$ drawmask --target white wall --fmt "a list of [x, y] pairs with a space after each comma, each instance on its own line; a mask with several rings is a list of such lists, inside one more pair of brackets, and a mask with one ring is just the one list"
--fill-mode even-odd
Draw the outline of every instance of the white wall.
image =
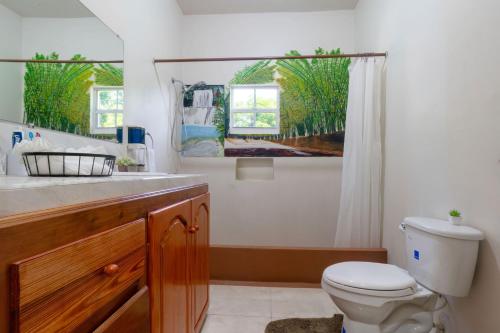
[[83, 18], [22, 18], [22, 30], [23, 58], [31, 58], [37, 53], [48, 54], [54, 52], [58, 53], [61, 59], [69, 59], [76, 54], [80, 54], [84, 56], [88, 59], [109, 60], [119, 60], [123, 59], [123, 41], [110, 29], [105, 25], [97, 17], [87, 17]]
[[[10, 121], [22, 122], [22, 70], [23, 66], [18, 64], [8, 63], [0, 63], [0, 119], [6, 119]], [[21, 58], [22, 54], [22, 20], [17, 14], [0, 4], [0, 58]]]
[[[219, 15], [192, 15], [184, 16], [182, 26], [182, 57], [224, 57], [247, 56], [264, 56], [283, 55], [291, 50], [296, 50], [304, 54], [313, 54], [315, 49], [322, 47], [326, 49], [340, 48], [345, 52], [353, 51], [355, 46], [354, 36], [355, 32], [353, 11], [332, 11], [328, 12], [296, 13], [231, 14]], [[183, 65], [183, 78], [185, 82], [192, 83], [205, 79], [208, 83], [227, 83], [233, 76], [235, 72], [243, 68], [246, 62], [216, 62], [212, 63], [192, 63]]]
[[500, 108], [500, 68], [497, 55], [500, 51], [500, 2], [490, 0], [469, 1], [465, 0], [450, 0], [438, 1], [360, 0], [356, 13], [358, 51], [388, 51], [386, 111], [384, 218], [383, 245], [388, 248], [390, 262], [405, 266], [403, 238], [397, 227], [405, 216], [416, 215], [445, 218], [449, 209], [454, 208], [462, 210], [468, 223], [484, 231], [487, 238], [481, 245], [476, 277], [470, 296], [462, 299], [450, 299], [451, 306], [446, 315], [452, 319], [446, 333], [498, 333], [500, 325], [498, 311], [500, 299], [500, 205]]
[[[274, 158], [275, 179], [270, 181], [235, 181], [235, 158], [183, 158], [180, 172], [198, 172], [208, 174], [210, 189], [212, 196], [212, 239], [213, 244], [265, 246], [304, 247], [333, 247], [340, 192], [342, 158]], [[318, 46], [327, 49], [340, 48], [345, 52], [354, 51], [354, 11], [333, 11], [313, 13], [233, 14], [223, 15], [196, 15], [184, 17], [182, 33], [182, 57], [213, 57], [282, 55], [291, 50], [297, 50], [303, 54], [312, 54]], [[229, 63], [214, 63], [184, 64], [181, 78], [188, 84], [203, 80], [211, 84], [225, 84], [246, 64], [241, 62]]]
[[235, 180], [235, 158], [183, 158], [181, 173], [203, 173], [208, 175], [211, 197], [212, 220], [211, 227], [211, 240], [213, 244], [224, 245], [297, 247], [332, 247], [333, 243], [340, 191], [340, 178], [343, 159], [335, 158], [274, 158], [275, 179], [267, 181]]
[[[125, 50], [124, 63], [125, 93], [126, 97], [125, 106], [125, 123], [129, 125], [136, 125], [143, 126], [151, 132], [155, 140], [155, 150], [157, 154], [157, 163], [159, 171], [172, 171], [176, 169], [177, 157], [170, 147], [170, 135], [169, 124], [171, 117], [170, 110], [171, 98], [166, 93], [164, 102], [157, 80], [153, 64], [153, 58], [168, 58], [180, 56], [180, 31], [182, 14], [175, 0], [111, 0], [107, 1], [95, 0], [81, 0], [89, 9], [124, 40]], [[171, 76], [179, 76], [180, 66], [165, 66], [160, 69], [161, 78], [167, 91], [167, 83]]]

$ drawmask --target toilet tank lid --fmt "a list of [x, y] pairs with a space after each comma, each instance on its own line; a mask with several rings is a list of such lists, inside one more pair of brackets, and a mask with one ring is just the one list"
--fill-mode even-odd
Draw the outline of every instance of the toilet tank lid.
[[445, 237], [458, 239], [465, 240], [474, 240], [478, 241], [484, 239], [484, 234], [480, 230], [473, 228], [469, 226], [462, 226], [454, 225], [448, 221], [438, 219], [422, 217], [408, 217], [404, 219], [403, 225], [404, 224], [428, 233], [438, 235]]

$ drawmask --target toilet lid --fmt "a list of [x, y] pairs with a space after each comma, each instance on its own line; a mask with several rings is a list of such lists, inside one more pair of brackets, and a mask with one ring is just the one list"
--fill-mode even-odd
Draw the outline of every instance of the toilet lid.
[[417, 284], [414, 278], [409, 275], [406, 271], [394, 265], [365, 262], [345, 262], [329, 266], [324, 272], [323, 277], [324, 281], [335, 287], [349, 291], [367, 295], [378, 296], [397, 297], [413, 295], [417, 289]]

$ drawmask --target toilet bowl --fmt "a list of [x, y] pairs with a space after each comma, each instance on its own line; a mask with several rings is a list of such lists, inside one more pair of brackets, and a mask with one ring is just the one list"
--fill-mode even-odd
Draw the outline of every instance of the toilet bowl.
[[405, 235], [406, 253], [408, 272], [394, 265], [366, 262], [342, 262], [329, 267], [323, 272], [322, 286], [338, 307], [344, 314], [343, 333], [429, 333], [433, 326], [433, 313], [439, 295], [461, 297], [468, 296], [476, 265], [479, 243], [484, 237], [483, 232], [468, 226], [456, 226], [447, 221], [421, 217], [407, 217], [399, 228]]
[[420, 285], [405, 271], [392, 265], [364, 262], [345, 262], [328, 267], [323, 273], [322, 284], [323, 289], [327, 292], [338, 307], [344, 314], [343, 333], [429, 333], [433, 327], [432, 312], [437, 300], [438, 295]]

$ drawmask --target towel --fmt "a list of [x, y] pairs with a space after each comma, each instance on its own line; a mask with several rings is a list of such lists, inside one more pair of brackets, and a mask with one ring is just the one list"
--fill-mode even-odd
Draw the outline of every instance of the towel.
[[201, 108], [212, 107], [213, 103], [213, 91], [208, 89], [209, 90], [195, 90], [193, 94], [193, 107], [196, 108]]
[[0, 148], [0, 176], [5, 175], [6, 175], [7, 171], [7, 154], [5, 154]]
[[155, 154], [154, 149], [150, 148], [148, 148], [147, 151], [147, 164], [146, 162], [147, 168], [147, 172], [156, 172], [156, 167]]

